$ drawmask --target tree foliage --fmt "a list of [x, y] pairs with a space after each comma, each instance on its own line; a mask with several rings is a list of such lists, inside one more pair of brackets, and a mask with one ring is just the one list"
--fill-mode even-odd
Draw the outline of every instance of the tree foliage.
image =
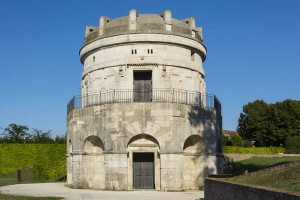
[[15, 143], [20, 143], [30, 136], [28, 130], [29, 132], [29, 128], [26, 126], [19, 125], [12, 123], [7, 127], [5, 128], [3, 133], [4, 137], [8, 142]]
[[240, 146], [240, 147], [244, 146], [244, 141], [242, 139], [237, 133], [232, 133], [234, 134], [227, 135], [223, 134], [223, 145], [228, 146]]
[[64, 144], [66, 143], [66, 139], [64, 135], [58, 135], [55, 137], [52, 136], [52, 132], [51, 130], [45, 131], [33, 128], [30, 132], [30, 130], [27, 126], [19, 125], [13, 123], [8, 125], [8, 127], [6, 127], [1, 135], [0, 139], [0, 143], [27, 143], [48, 144]]
[[300, 101], [293, 100], [289, 100], [289, 99], [282, 102], [278, 102], [273, 104], [268, 104], [262, 100], [258, 100], [249, 103], [243, 107], [243, 111], [240, 115], [238, 122], [237, 130], [240, 136], [245, 140], [254, 141], [256, 146], [280, 146], [284, 145], [287, 137], [296, 136], [300, 136]]
[[285, 153], [290, 153], [299, 154], [300, 152], [300, 136], [294, 136], [292, 137], [288, 137], [285, 142], [286, 149]]
[[49, 143], [53, 143], [53, 139], [51, 137], [51, 132], [50, 130], [45, 132], [41, 130], [37, 129], [34, 128], [33, 131], [32, 137], [32, 141], [35, 143], [42, 143], [44, 144]]

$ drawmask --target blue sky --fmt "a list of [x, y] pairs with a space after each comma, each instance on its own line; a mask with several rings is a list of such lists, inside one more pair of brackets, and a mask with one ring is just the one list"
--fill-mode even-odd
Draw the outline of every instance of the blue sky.
[[242, 112], [242, 106], [257, 99], [262, 99], [269, 103], [290, 99], [300, 99], [300, 4], [300, 0], [278, 1], [267, 0], [237, 1], [230, 0], [224, 1], [194, 0], [187, 1], [165, 0], [120, 0], [110, 1], [24, 0], [14, 0], [8, 1], [0, 0], [0, 33], [1, 39], [0, 50], [0, 127], [6, 128], [9, 123], [15, 123], [44, 130], [53, 130], [53, 134], [63, 135], [66, 130], [66, 105], [73, 95], [79, 95], [82, 69], [78, 53], [83, 43], [85, 26], [89, 25], [98, 26], [98, 18], [102, 15], [112, 18], [127, 15], [130, 9], [137, 9], [138, 13], [160, 13], [166, 9], [170, 9], [174, 18], [182, 19], [194, 16], [197, 25], [203, 27], [204, 42], [208, 50], [207, 59], [204, 64], [206, 74], [207, 92], [217, 95], [222, 104], [223, 122], [223, 129], [235, 130], [240, 112]]

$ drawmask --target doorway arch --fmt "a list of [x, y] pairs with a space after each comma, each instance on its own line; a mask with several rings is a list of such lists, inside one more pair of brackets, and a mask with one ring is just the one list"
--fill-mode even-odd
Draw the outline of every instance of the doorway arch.
[[151, 189], [160, 190], [160, 159], [159, 152], [160, 146], [156, 138], [150, 135], [146, 134], [139, 134], [132, 137], [129, 141], [127, 145], [128, 153], [128, 189]]

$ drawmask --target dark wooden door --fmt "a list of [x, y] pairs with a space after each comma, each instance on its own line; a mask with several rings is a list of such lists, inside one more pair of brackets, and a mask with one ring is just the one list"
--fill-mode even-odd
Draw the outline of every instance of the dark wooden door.
[[134, 72], [134, 81], [133, 85], [134, 95], [134, 101], [137, 102], [151, 102], [152, 100], [152, 73], [150, 72]]
[[152, 153], [134, 153], [133, 160], [133, 187], [136, 189], [153, 189], [154, 187], [154, 154]]

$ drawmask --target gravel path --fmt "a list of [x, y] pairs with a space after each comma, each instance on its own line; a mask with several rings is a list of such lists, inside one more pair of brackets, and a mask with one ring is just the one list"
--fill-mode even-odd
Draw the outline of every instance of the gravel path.
[[101, 191], [97, 190], [77, 189], [72, 189], [65, 186], [64, 187], [64, 183], [40, 183], [36, 184], [21, 184], [5, 186], [0, 188], [0, 192], [6, 194], [11, 194], [29, 196], [38, 196], [36, 197], [48, 196], [63, 197], [69, 200], [95, 200], [99, 199], [112, 200], [130, 200], [134, 199], [153, 200], [199, 200], [203, 200], [204, 195], [204, 191], [172, 192], [146, 191]]

